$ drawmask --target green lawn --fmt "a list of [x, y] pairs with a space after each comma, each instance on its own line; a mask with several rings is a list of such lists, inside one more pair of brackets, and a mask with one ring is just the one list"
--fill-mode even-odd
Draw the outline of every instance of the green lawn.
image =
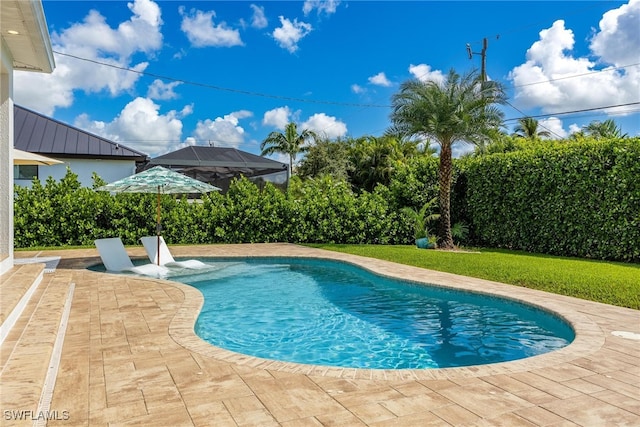
[[640, 265], [570, 258], [503, 250], [482, 249], [472, 253], [416, 249], [412, 246], [354, 245], [317, 244], [308, 246], [386, 260], [446, 272], [496, 281], [619, 306], [640, 309]]

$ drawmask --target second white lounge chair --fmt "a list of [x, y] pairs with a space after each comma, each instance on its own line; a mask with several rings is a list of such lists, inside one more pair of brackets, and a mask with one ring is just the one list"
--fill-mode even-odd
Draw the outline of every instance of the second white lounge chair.
[[[190, 269], [208, 268], [213, 267], [198, 260], [190, 259], [192, 260], [177, 261], [174, 259], [162, 236], [145, 236], [140, 239], [144, 247], [151, 262], [158, 265], [158, 255], [160, 258], [160, 266], [185, 268]], [[160, 243], [159, 252], [158, 249], [158, 239]]]
[[169, 269], [163, 266], [152, 264], [148, 264], [136, 266], [133, 264], [120, 238], [108, 238], [98, 239], [94, 241], [106, 270], [117, 272], [127, 271], [142, 275], [160, 278], [168, 275]]

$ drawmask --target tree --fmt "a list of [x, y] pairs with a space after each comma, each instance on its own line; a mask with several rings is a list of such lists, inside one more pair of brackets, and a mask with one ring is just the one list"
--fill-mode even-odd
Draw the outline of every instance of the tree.
[[404, 140], [393, 136], [386, 135], [381, 137], [367, 136], [357, 139], [353, 147], [351, 157], [354, 169], [351, 175], [352, 184], [356, 187], [371, 192], [380, 183], [388, 186], [392, 175], [396, 168], [397, 162], [404, 162], [409, 158], [418, 155], [417, 143], [414, 141]]
[[302, 178], [313, 178], [325, 175], [329, 175], [338, 180], [347, 180], [349, 173], [354, 169], [350, 159], [351, 142], [347, 140], [338, 139], [334, 141], [323, 139], [308, 147], [304, 158], [300, 163], [297, 169], [297, 174]]
[[603, 121], [594, 120], [587, 125], [582, 128], [585, 135], [591, 136], [597, 139], [612, 139], [625, 138], [629, 135], [623, 134], [620, 127], [616, 125], [615, 121], [612, 119], [608, 119]]
[[456, 142], [477, 143], [488, 138], [490, 131], [501, 128], [503, 114], [494, 104], [504, 103], [506, 99], [503, 87], [498, 83], [493, 81], [483, 82], [475, 70], [461, 76], [452, 69], [442, 82], [411, 80], [402, 83], [400, 91], [392, 97], [393, 108], [391, 118], [394, 128], [401, 130], [401, 134], [421, 136], [436, 142], [440, 147], [438, 176], [439, 184], [439, 246], [445, 248], [453, 248], [454, 244], [451, 232], [450, 195], [453, 170], [452, 147]]
[[518, 119], [518, 123], [514, 129], [512, 136], [517, 137], [533, 140], [543, 137], [547, 138], [551, 137], [551, 132], [547, 130], [539, 130], [540, 125], [538, 121], [534, 118], [529, 117], [526, 117]]
[[290, 169], [289, 170], [290, 175], [292, 174], [293, 164], [296, 158], [297, 154], [305, 152], [307, 148], [303, 145], [309, 140], [319, 140], [318, 136], [314, 131], [307, 129], [302, 130], [298, 135], [297, 126], [293, 121], [286, 125], [284, 132], [272, 131], [260, 145], [262, 156], [277, 153], [287, 154], [289, 158]]

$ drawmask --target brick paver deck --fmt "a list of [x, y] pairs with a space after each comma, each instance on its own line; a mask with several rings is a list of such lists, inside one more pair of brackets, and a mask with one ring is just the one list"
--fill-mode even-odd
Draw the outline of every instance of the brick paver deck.
[[[48, 251], [40, 256], [63, 256], [55, 273], [45, 274], [42, 282], [24, 315], [6, 339], [0, 351], [0, 424], [5, 425], [33, 425], [34, 420], [15, 420], [20, 411], [37, 411], [47, 357], [41, 356], [53, 347], [55, 328], [68, 284], [75, 283], [71, 310], [49, 413], [58, 416], [47, 425], [80, 426], [423, 426], [640, 426], [640, 341], [613, 335], [614, 330], [640, 334], [640, 312], [632, 310], [486, 281], [288, 244], [256, 244], [252, 245], [179, 246], [170, 248], [175, 257], [270, 255], [327, 257], [354, 262], [381, 274], [509, 296], [557, 311], [573, 324], [577, 334], [575, 342], [559, 351], [514, 362], [459, 368], [423, 370], [366, 370], [330, 368], [271, 361], [237, 354], [208, 345], [194, 334], [193, 327], [202, 303], [200, 292], [188, 286], [167, 281], [93, 272], [84, 268], [100, 261], [95, 250]], [[9, 290], [25, 288], [16, 275], [13, 280], [1, 275], [0, 296], [8, 301], [18, 299]], [[144, 256], [143, 248], [129, 248], [131, 256]], [[18, 252], [17, 257], [33, 257], [36, 253]]]

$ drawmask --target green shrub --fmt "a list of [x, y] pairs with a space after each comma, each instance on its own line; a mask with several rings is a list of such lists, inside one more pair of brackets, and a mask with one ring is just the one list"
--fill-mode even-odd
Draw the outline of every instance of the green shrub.
[[551, 144], [533, 149], [476, 158], [465, 169], [467, 209], [474, 235], [482, 245], [569, 256], [639, 262], [640, 258], [640, 145], [640, 138], [602, 141], [586, 141], [578, 143]]
[[[394, 211], [389, 208], [389, 192], [385, 186], [373, 193], [354, 193], [347, 182], [327, 177], [302, 181], [294, 177], [286, 194], [269, 184], [261, 190], [245, 178], [235, 181], [225, 195], [214, 193], [202, 195], [200, 200], [191, 200], [183, 196], [165, 195], [160, 196], [162, 233], [170, 243], [196, 244], [201, 243], [308, 242], [361, 243], [405, 243], [406, 231]], [[76, 176], [69, 171], [64, 179], [59, 182], [50, 179], [44, 187], [36, 179], [31, 189], [16, 186], [15, 209], [15, 245], [19, 247], [91, 245], [96, 238], [120, 236], [127, 245], [139, 244], [140, 236], [155, 234], [157, 207], [157, 194], [120, 193], [113, 195], [81, 187]], [[104, 183], [96, 177], [94, 188]]]

